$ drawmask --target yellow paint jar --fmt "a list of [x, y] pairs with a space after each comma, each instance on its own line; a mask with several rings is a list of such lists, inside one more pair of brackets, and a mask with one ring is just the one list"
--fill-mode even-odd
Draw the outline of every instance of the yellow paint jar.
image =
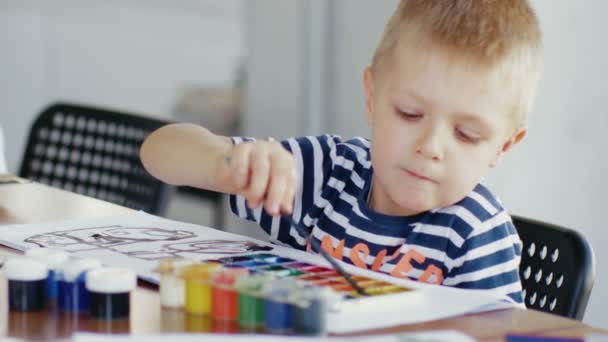
[[182, 269], [182, 276], [185, 282], [185, 311], [191, 314], [206, 315], [210, 314], [212, 297], [211, 296], [211, 290], [210, 277], [213, 272], [221, 269], [221, 265], [218, 263], [207, 262], [209, 263], [200, 263], [187, 266]]

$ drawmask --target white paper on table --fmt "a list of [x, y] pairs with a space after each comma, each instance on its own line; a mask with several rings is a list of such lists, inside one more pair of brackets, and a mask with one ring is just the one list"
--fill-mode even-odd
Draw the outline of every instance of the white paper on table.
[[[39, 224], [27, 224], [3, 226], [0, 243], [21, 250], [42, 246], [64, 249], [79, 257], [91, 257], [99, 259], [104, 265], [131, 268], [142, 279], [155, 283], [159, 283], [159, 275], [155, 270], [161, 258], [175, 256], [198, 260], [210, 260], [224, 257], [257, 253], [270, 253], [308, 263], [328, 267], [329, 263], [317, 255], [202, 226], [170, 220], [140, 212], [128, 215], [91, 220], [77, 220]], [[415, 289], [415, 291], [343, 301], [344, 307], [330, 311], [327, 326], [331, 333], [346, 333], [435, 320], [475, 312], [488, 311], [512, 306], [503, 302], [489, 291], [460, 289], [426, 284], [419, 282], [401, 279], [341, 263], [349, 273], [385, 281]]]
[[602, 334], [592, 333], [585, 336], [584, 341], [587, 342], [608, 342], [608, 335], [604, 334]]
[[475, 340], [469, 336], [457, 331], [451, 330], [439, 330], [435, 331], [427, 331], [394, 335], [363, 336], [359, 337], [310, 337], [290, 336], [233, 334], [229, 335], [225, 334], [169, 334], [147, 335], [125, 335], [119, 336], [83, 333], [74, 335], [73, 342], [100, 342], [104, 341], [117, 342], [165, 342], [169, 340], [184, 342], [198, 342], [202, 341], [211, 342], [215, 341], [220, 342], [284, 342], [282, 341], [293, 342], [328, 341], [329, 342], [444, 342], [474, 342]]

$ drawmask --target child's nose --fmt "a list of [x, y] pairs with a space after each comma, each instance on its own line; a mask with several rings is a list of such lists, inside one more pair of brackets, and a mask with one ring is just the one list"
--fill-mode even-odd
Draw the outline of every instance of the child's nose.
[[432, 127], [426, 127], [420, 135], [416, 147], [416, 154], [434, 161], [439, 161], [443, 159], [443, 152], [441, 135], [442, 135], [440, 127], [430, 126]]

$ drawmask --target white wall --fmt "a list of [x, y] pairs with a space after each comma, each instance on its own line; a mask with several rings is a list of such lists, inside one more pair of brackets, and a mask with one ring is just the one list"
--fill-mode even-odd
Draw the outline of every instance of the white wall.
[[327, 110], [335, 116], [332, 127], [327, 127], [334, 132], [347, 136], [358, 135], [369, 136], [369, 130], [365, 119], [363, 89], [362, 85], [364, 68], [369, 64], [374, 51], [383, 31], [385, 23], [397, 4], [398, 0], [391, 0], [375, 1], [373, 4], [366, 0], [336, 0], [334, 15], [334, 53], [328, 57], [334, 68], [332, 76], [334, 76], [333, 102]]
[[[608, 272], [608, 250], [600, 247], [608, 243], [608, 236], [603, 219], [608, 189], [608, 160], [600, 147], [608, 143], [605, 132], [608, 127], [608, 114], [605, 108], [605, 81], [608, 77], [608, 47], [601, 36], [608, 28], [605, 16], [608, 11], [608, 2], [601, 0], [574, 2], [566, 0], [533, 0], [533, 5], [537, 8], [545, 36], [546, 54], [546, 66], [536, 106], [531, 116], [529, 135], [489, 177], [489, 181], [508, 207], [515, 213], [568, 226], [583, 232], [595, 247], [597, 279], [584, 320], [590, 324], [607, 327], [608, 321], [603, 309], [608, 305], [607, 279], [603, 274]], [[398, 1], [334, 0], [330, 16], [330, 40], [335, 43], [326, 53], [327, 63], [331, 66], [328, 78], [332, 85], [327, 106], [327, 130], [348, 136], [369, 134], [364, 118], [363, 96], [361, 82], [363, 69], [370, 59], [386, 21]], [[293, 58], [298, 59], [300, 51], [276, 45], [270, 40], [259, 37], [248, 43], [259, 51], [270, 48], [274, 53], [265, 54], [263, 63], [250, 63], [250, 73], [269, 76], [267, 80], [253, 77], [249, 87], [253, 97], [247, 110], [250, 115], [249, 120], [256, 120], [260, 114], [266, 124], [246, 126], [246, 134], [265, 136], [273, 132], [277, 135], [295, 135], [321, 132], [305, 132], [301, 125], [295, 131], [292, 123], [301, 121], [299, 104], [303, 98], [293, 98], [293, 86], [275, 82], [279, 76], [271, 73], [293, 66]], [[263, 106], [256, 104], [256, 92], [275, 95], [272, 102], [265, 101]], [[274, 12], [257, 13], [265, 17], [263, 28], [276, 22]], [[282, 1], [283, 6], [299, 7], [298, 1]], [[282, 36], [283, 32], [271, 32], [268, 37]], [[300, 37], [300, 46], [306, 43]], [[278, 31], [286, 27], [279, 24]], [[257, 30], [253, 25], [248, 31]], [[296, 77], [291, 81], [302, 81]]]
[[579, 230], [587, 237], [595, 248], [597, 277], [585, 318], [588, 323], [604, 327], [608, 326], [608, 318], [605, 314], [605, 309], [608, 305], [608, 249], [601, 248], [608, 243], [608, 233], [604, 219], [608, 186], [608, 161], [602, 148], [608, 141], [605, 131], [608, 127], [608, 112], [605, 107], [606, 91], [605, 81], [608, 76], [608, 47], [600, 33], [608, 29], [605, 15], [608, 11], [608, 2], [601, 0], [588, 0], [583, 2], [534, 0], [545, 36], [545, 68], [535, 108], [530, 118], [530, 130], [528, 138], [523, 142], [497, 171], [492, 179], [496, 190], [513, 212], [556, 223]]
[[[236, 70], [246, 55], [243, 27], [243, 0], [181, 0], [177, 1], [155, 0], [57, 0], [49, 1], [27, 0], [5, 0], [0, 3], [0, 43], [3, 48], [0, 58], [0, 125], [4, 128], [6, 153], [9, 170], [14, 173], [18, 171], [30, 125], [37, 114], [50, 103], [59, 100], [73, 101], [110, 107], [162, 117], [170, 117], [180, 90], [188, 86], [233, 86]], [[187, 196], [175, 195], [169, 208], [168, 217], [204, 225], [212, 223], [213, 213], [207, 206]], [[243, 227], [242, 222], [228, 221], [236, 231]]]
[[0, 3], [0, 42], [3, 48], [0, 61], [0, 123], [5, 128], [7, 156], [10, 170], [17, 171], [30, 122], [40, 110], [50, 102], [62, 99], [128, 109], [132, 111], [167, 116], [172, 112], [179, 89], [187, 85], [228, 86], [233, 82], [235, 68], [245, 54], [242, 27], [242, 0], [183, 0], [172, 2], [160, 0], [90, 0], [86, 1], [58, 0], [47, 2], [28, 0], [7, 0]]
[[[300, 90], [299, 77], [300, 61], [297, 57], [267, 73], [265, 69], [273, 66], [279, 46], [295, 53], [300, 48], [292, 37], [300, 35], [298, 7], [289, 3], [256, 1], [256, 5], [240, 0], [181, 0], [177, 1], [155, 0], [55, 0], [51, 3], [32, 0], [7, 0], [0, 2], [0, 43], [4, 47], [0, 59], [0, 126], [4, 127], [7, 162], [11, 172], [17, 173], [31, 122], [46, 104], [59, 100], [74, 101], [111, 107], [163, 117], [170, 117], [180, 88], [186, 86], [232, 86], [238, 64], [246, 60], [248, 47], [243, 28], [246, 22], [257, 28], [248, 34], [262, 39], [276, 33], [275, 45], [269, 49], [257, 50], [252, 62], [265, 68], [255, 68], [248, 77], [284, 85], [283, 90], [292, 92], [281, 97], [291, 106]], [[175, 196], [168, 210], [168, 217], [200, 224], [212, 224], [213, 211], [188, 196]], [[270, 112], [265, 103], [281, 105], [273, 89], [260, 87], [248, 101], [255, 103], [259, 113]], [[264, 238], [262, 231], [228, 214], [226, 227], [231, 231]], [[298, 125], [287, 116], [279, 122], [293, 128], [280, 130], [294, 135]], [[260, 13], [267, 14], [280, 9], [282, 16], [273, 16], [284, 28], [280, 29]], [[248, 127], [272, 127], [271, 122], [263, 121], [263, 115], [261, 120], [248, 120]], [[273, 107], [274, 111], [293, 113], [293, 107]]]
[[0, 123], [3, 127], [5, 135], [5, 148], [9, 170], [14, 172], [17, 168], [17, 163], [24, 148], [23, 144], [30, 120], [41, 107], [46, 97], [45, 91], [46, 85], [44, 81], [45, 69], [44, 58], [46, 45], [44, 35], [46, 25], [44, 16], [40, 14], [39, 10], [13, 2], [9, 4], [3, 2], [0, 6], [0, 43], [3, 48], [0, 58]]
[[246, 61], [247, 69], [247, 83], [243, 120], [245, 129], [244, 134], [259, 137], [287, 137], [300, 134], [300, 119], [302, 100], [304, 75], [302, 74], [303, 56], [303, 33], [302, 0], [257, 0], [246, 2], [245, 27], [248, 56]]

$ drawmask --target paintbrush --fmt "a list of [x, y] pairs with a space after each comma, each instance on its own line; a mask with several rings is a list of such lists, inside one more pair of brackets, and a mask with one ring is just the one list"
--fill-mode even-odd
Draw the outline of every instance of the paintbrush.
[[320, 242], [313, 237], [312, 234], [307, 234], [304, 229], [302, 221], [297, 224], [291, 219], [291, 216], [282, 216], [287, 219], [291, 224], [298, 232], [302, 236], [307, 236], [306, 240], [310, 245], [312, 250], [318, 253], [328, 262], [329, 262], [333, 269], [337, 272], [356, 290], [359, 295], [364, 296], [369, 296], [365, 290], [357, 284], [357, 283], [342, 267], [338, 262], [338, 261], [331, 256], [324, 250], [320, 244]]

